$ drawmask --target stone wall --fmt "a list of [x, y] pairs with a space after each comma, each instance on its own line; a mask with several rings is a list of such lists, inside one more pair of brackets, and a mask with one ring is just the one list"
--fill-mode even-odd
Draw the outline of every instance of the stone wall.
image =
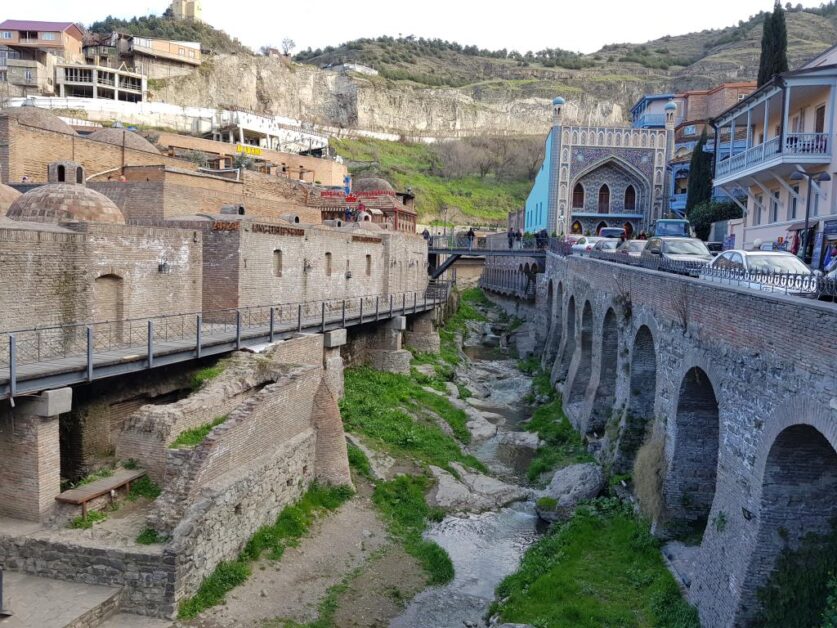
[[[837, 358], [833, 332], [837, 327], [837, 305], [711, 284], [675, 275], [577, 257], [563, 258], [548, 253], [546, 273], [539, 278], [539, 309], [549, 312], [547, 353], [556, 357], [548, 367], [567, 401], [565, 408], [573, 424], [586, 435], [604, 460], [630, 470], [639, 443], [650, 434], [659, 434], [665, 444], [662, 509], [654, 528], [661, 537], [699, 532], [703, 537], [694, 559], [689, 599], [698, 605], [703, 625], [719, 626], [750, 622], [759, 607], [755, 592], [766, 581], [784, 544], [781, 529], [789, 530], [791, 548], [808, 532], [821, 531], [837, 513], [837, 502], [823, 498], [823, 482], [832, 487], [837, 477], [837, 385], [832, 366]], [[801, 462], [811, 457], [820, 461], [818, 481]]]

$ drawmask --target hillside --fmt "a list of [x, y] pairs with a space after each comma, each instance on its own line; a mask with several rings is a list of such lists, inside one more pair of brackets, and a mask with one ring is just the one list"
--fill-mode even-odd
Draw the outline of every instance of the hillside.
[[[463, 164], [454, 171], [450, 162], [459, 161], [455, 142], [445, 146], [433, 146], [425, 144], [364, 139], [332, 139], [331, 145], [346, 161], [353, 175], [366, 174], [381, 175], [402, 191], [410, 186], [416, 195], [417, 210], [421, 221], [443, 220], [457, 224], [504, 225], [508, 211], [521, 207], [531, 186], [526, 167], [516, 168], [494, 163], [489, 165], [484, 176], [479, 175], [479, 163]], [[479, 148], [468, 146], [468, 153], [478, 152]], [[537, 156], [533, 154], [530, 160], [533, 167], [537, 162]], [[503, 152], [504, 148], [491, 150], [492, 155]]]
[[196, 41], [201, 43], [202, 48], [218, 53], [226, 53], [252, 55], [252, 51], [235, 38], [203, 22], [194, 22], [178, 20], [165, 16], [161, 17], [150, 15], [124, 20], [109, 16], [103, 20], [93, 23], [88, 30], [93, 33], [106, 34], [116, 31], [138, 36], [167, 39], [178, 41]]

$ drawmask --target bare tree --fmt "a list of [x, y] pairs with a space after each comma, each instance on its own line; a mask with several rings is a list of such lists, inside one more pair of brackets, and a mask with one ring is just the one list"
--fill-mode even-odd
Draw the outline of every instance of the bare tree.
[[285, 56], [289, 56], [296, 47], [294, 40], [286, 36], [281, 43], [282, 51]]

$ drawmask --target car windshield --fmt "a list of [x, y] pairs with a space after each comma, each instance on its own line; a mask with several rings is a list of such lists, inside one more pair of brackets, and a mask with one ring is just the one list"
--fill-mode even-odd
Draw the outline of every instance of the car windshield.
[[618, 242], [617, 240], [607, 240], [600, 242], [596, 245], [599, 249], [603, 249], [614, 250], [617, 248]]
[[760, 272], [774, 272], [807, 275], [811, 273], [810, 269], [796, 257], [792, 255], [748, 255], [748, 262], [749, 270]]
[[676, 222], [658, 222], [655, 231], [657, 236], [689, 236], [688, 225], [685, 221], [678, 221]]
[[632, 252], [641, 252], [645, 247], [648, 241], [640, 240], [632, 241], [628, 242], [623, 246]]
[[682, 239], [684, 240], [673, 240], [664, 242], [663, 248], [665, 253], [673, 254], [692, 255], [710, 255], [709, 251], [703, 243], [697, 240]]

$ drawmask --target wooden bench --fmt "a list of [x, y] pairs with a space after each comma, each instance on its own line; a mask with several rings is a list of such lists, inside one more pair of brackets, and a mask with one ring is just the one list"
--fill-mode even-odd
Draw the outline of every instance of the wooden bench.
[[108, 477], [63, 492], [56, 497], [58, 502], [74, 505], [82, 505], [82, 517], [87, 518], [87, 503], [99, 497], [112, 494], [112, 492], [124, 487], [130, 491], [130, 483], [146, 475], [146, 471], [142, 469], [129, 470], [125, 469], [120, 469]]

